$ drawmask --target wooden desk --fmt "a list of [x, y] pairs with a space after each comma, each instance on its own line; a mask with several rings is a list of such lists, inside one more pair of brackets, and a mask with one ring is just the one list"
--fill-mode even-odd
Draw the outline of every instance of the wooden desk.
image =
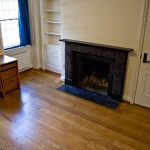
[[1, 89], [2, 87], [1, 91], [3, 95], [8, 92], [15, 89], [20, 88], [19, 76], [18, 69], [18, 63], [17, 59], [10, 57], [9, 57], [5, 55], [0, 55], [0, 71], [1, 85]]

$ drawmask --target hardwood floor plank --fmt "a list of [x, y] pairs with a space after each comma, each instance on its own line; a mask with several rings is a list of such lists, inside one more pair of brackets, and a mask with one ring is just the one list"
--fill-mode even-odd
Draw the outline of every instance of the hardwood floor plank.
[[102, 106], [77, 97], [57, 91], [57, 88], [64, 83], [59, 81], [59, 75], [47, 71], [31, 70], [20, 74], [21, 87], [21, 91], [16, 90], [11, 92], [2, 99], [0, 97], [0, 149], [12, 149], [16, 150], [23, 149], [55, 150], [102, 150], [111, 150], [118, 150], [122, 149], [127, 150], [132, 150], [139, 149], [146, 150], [150, 149], [150, 109], [144, 108], [136, 105], [132, 105], [122, 102], [119, 107], [115, 110], [110, 109]]

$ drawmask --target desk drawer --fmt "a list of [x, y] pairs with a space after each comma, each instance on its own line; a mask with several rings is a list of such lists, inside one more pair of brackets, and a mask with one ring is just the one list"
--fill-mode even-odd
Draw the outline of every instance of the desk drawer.
[[13, 76], [15, 77], [8, 78], [4, 80], [3, 81], [3, 89], [5, 93], [15, 89], [18, 87], [17, 80], [17, 76]]
[[6, 70], [1, 72], [2, 78], [2, 80], [4, 80], [14, 77], [18, 76], [17, 75], [17, 68], [12, 68], [8, 70]]
[[9, 64], [3, 65], [1, 67], [1, 71], [2, 71], [6, 70], [10, 68], [17, 67], [17, 61], [14, 62]]

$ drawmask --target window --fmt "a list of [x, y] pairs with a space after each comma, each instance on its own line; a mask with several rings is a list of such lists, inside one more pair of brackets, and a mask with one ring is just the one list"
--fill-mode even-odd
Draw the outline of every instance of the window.
[[19, 30], [18, 19], [18, 0], [0, 0], [0, 16], [1, 24], [2, 36], [4, 49], [6, 49], [12, 47], [19, 46], [20, 44]]
[[4, 49], [7, 49], [19, 46], [31, 45], [30, 28], [29, 19], [28, 8], [28, 4], [27, 0], [0, 0], [0, 19], [1, 23], [2, 37]]

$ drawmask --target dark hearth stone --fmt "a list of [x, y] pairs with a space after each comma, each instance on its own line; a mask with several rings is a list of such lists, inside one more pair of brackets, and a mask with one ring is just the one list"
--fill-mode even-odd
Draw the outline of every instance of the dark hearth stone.
[[60, 87], [59, 86], [58, 90], [72, 95], [77, 96], [81, 98], [86, 99], [88, 100], [104, 106], [114, 109], [120, 104], [120, 102], [112, 99], [113, 98], [103, 95], [102, 95], [98, 93], [89, 91], [86, 89], [74, 87], [66, 85], [64, 85]]

